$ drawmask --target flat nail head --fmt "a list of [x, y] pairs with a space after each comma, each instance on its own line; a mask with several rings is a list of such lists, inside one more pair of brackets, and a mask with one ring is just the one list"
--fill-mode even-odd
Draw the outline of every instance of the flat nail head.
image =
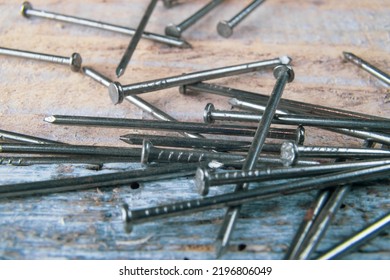
[[143, 145], [141, 155], [141, 164], [147, 164], [149, 159], [150, 152], [153, 146], [153, 145], [149, 140], [145, 139], [143, 141]]
[[111, 99], [114, 104], [119, 104], [123, 102], [124, 96], [123, 88], [119, 82], [114, 82], [110, 84], [108, 90], [109, 90], [109, 94]]
[[297, 136], [296, 143], [300, 145], [303, 145], [305, 140], [305, 128], [301, 125], [300, 124], [297, 128]]
[[82, 59], [80, 54], [78, 53], [73, 53], [71, 56], [70, 66], [72, 71], [75, 72], [79, 72], [81, 68], [82, 63]]
[[281, 159], [284, 166], [290, 166], [294, 165], [297, 161], [297, 146], [294, 142], [288, 141], [286, 141], [281, 145], [280, 154]]
[[123, 204], [121, 209], [122, 215], [122, 219], [124, 223], [124, 228], [126, 232], [127, 233], [131, 233], [133, 229], [132, 220], [131, 210], [130, 212], [128, 204]]
[[28, 18], [30, 17], [26, 14], [27, 10], [32, 9], [33, 9], [32, 4], [30, 2], [27, 1], [23, 2], [23, 3], [20, 9], [20, 11], [21, 15], [27, 18]]
[[233, 33], [233, 29], [232, 28], [227, 21], [220, 21], [217, 26], [217, 30], [218, 34], [225, 38], [226, 38], [230, 37]]
[[291, 66], [285, 65], [279, 65], [275, 67], [273, 73], [275, 78], [277, 79], [283, 74], [286, 72], [288, 73], [289, 79], [288, 77], [288, 82], [292, 82], [294, 80], [295, 76], [294, 72]]
[[204, 110], [203, 119], [205, 123], [214, 123], [214, 119], [212, 118], [211, 114], [215, 109], [214, 105], [212, 103], [208, 103], [205, 108]]
[[181, 29], [177, 26], [174, 24], [168, 24], [170, 25], [166, 26], [165, 30], [165, 34], [169, 36], [171, 36], [179, 38], [181, 37]]
[[198, 168], [195, 175], [195, 184], [199, 194], [203, 196], [206, 196], [209, 192], [209, 174], [207, 169], [205, 168]]

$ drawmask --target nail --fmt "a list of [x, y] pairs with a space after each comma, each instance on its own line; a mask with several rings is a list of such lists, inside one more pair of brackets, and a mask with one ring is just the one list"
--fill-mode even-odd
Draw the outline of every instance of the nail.
[[63, 144], [64, 146], [64, 143], [59, 142], [42, 138], [26, 135], [18, 133], [6, 131], [4, 130], [0, 130], [0, 140], [9, 141], [7, 140], [24, 143], [41, 144]]
[[238, 206], [244, 203], [281, 196], [290, 195], [313, 190], [317, 190], [340, 184], [350, 184], [356, 182], [375, 180], [388, 177], [390, 173], [390, 165], [384, 165], [375, 167], [319, 176], [314, 178], [294, 180], [286, 184], [274, 185], [275, 186], [247, 190], [209, 197], [203, 197], [199, 199], [184, 201], [173, 204], [134, 210], [130, 211], [128, 205], [124, 205], [122, 209], [122, 218], [125, 224], [125, 228], [127, 232], [131, 232], [133, 225], [149, 221], [154, 221], [160, 218], [165, 218], [169, 217], [225, 207], [231, 207]]
[[326, 189], [320, 191], [316, 199], [306, 213], [303, 220], [298, 229], [285, 256], [284, 260], [291, 260], [296, 259], [296, 256], [301, 248], [302, 244], [306, 238], [311, 227], [321, 211], [328, 200], [330, 196], [331, 192]]
[[137, 28], [135, 33], [130, 42], [118, 66], [116, 70], [116, 74], [118, 78], [123, 75], [132, 56], [141, 38], [143, 32], [155, 7], [157, 3], [157, 0], [151, 0]]
[[[325, 129], [337, 133], [350, 136], [361, 139], [374, 141], [378, 143], [385, 144], [390, 144], [390, 134], [379, 132], [375, 132], [362, 130], [341, 128], [324, 128]], [[246, 109], [264, 112], [264, 105], [259, 105], [251, 102], [233, 99], [228, 102], [233, 106], [242, 109]], [[284, 111], [284, 114], [306, 114], [305, 109], [301, 110], [302, 109], [297, 107], [288, 111]], [[321, 116], [314, 108], [312, 113], [317, 114]], [[368, 118], [372, 120], [378, 119], [373, 116]], [[356, 117], [362, 119], [361, 114], [357, 114]], [[388, 121], [388, 119], [381, 118], [377, 120], [384, 120]], [[354, 118], [354, 116], [349, 116], [350, 118]], [[313, 115], [310, 113], [309, 111], [309, 115]], [[282, 110], [279, 112], [283, 112]], [[325, 114], [322, 115], [326, 116]]]
[[287, 141], [282, 144], [281, 149], [281, 158], [285, 166], [290, 166], [294, 164], [297, 159], [302, 157], [335, 158], [379, 158], [390, 157], [390, 151], [388, 150], [367, 148], [353, 148], [322, 146], [297, 146], [293, 141]]
[[[248, 141], [225, 140], [219, 139], [198, 139], [178, 137], [167, 136], [157, 135], [135, 134], [126, 134], [128, 135], [121, 136], [120, 140], [132, 145], [142, 145], [144, 139], [146, 139], [156, 146], [172, 147], [189, 148], [205, 149], [209, 150], [230, 151], [247, 151], [252, 143]], [[264, 152], [271, 152], [280, 153], [280, 144], [264, 144]]]
[[261, 182], [271, 180], [299, 178], [330, 173], [362, 168], [367, 168], [381, 165], [390, 164], [390, 160], [365, 160], [367, 161], [362, 161], [343, 163], [324, 164], [312, 166], [282, 168], [278, 167], [254, 169], [250, 171], [246, 171], [242, 170], [238, 171], [232, 170], [228, 170], [221, 172], [211, 172], [206, 168], [198, 168], [195, 177], [195, 185], [200, 195], [208, 195], [210, 187], [217, 187], [230, 184], [239, 184], [255, 182]]
[[[23, 2], [21, 9], [21, 14], [27, 18], [32, 16], [65, 22], [99, 29], [132, 36], [135, 34], [135, 29], [102, 22], [61, 14], [40, 10], [35, 10], [29, 2]], [[169, 45], [181, 48], [191, 48], [191, 45], [187, 42], [181, 39], [176, 38], [158, 34], [147, 32], [142, 32], [142, 38]]]
[[189, 176], [194, 174], [199, 164], [172, 164], [168, 166], [150, 167], [146, 169], [133, 170], [129, 171], [89, 176], [84, 176], [76, 178], [69, 178], [43, 181], [5, 185], [0, 186], [0, 198], [21, 196], [69, 191], [80, 190], [95, 188], [107, 187], [128, 185], [134, 182], [145, 182], [176, 178], [185, 176]]
[[223, 0], [213, 0], [199, 10], [188, 18], [179, 24], [177, 25], [173, 24], [169, 24], [165, 29], [165, 34], [169, 36], [177, 37], [181, 37], [182, 32], [184, 31], [194, 24], [208, 13], [213, 9], [223, 2]]
[[65, 157], [33, 157], [30, 156], [26, 157], [0, 157], [0, 165], [26, 166], [36, 165], [51, 164], [88, 164], [101, 165], [105, 163], [129, 162], [128, 158], [124, 157], [103, 157], [99, 156], [87, 157], [78, 156], [70, 157], [71, 156]]
[[[242, 168], [243, 171], [252, 171], [256, 166], [256, 162], [263, 148], [267, 134], [270, 128], [272, 120], [281, 98], [286, 84], [294, 80], [294, 71], [290, 66], [280, 65], [275, 68], [273, 72], [276, 79], [276, 82], [267, 104], [262, 118], [260, 121], [255, 134], [252, 140], [251, 146], [248, 152]], [[241, 209], [241, 205], [237, 207], [229, 207], [226, 214], [216, 240], [217, 254], [218, 258], [227, 250], [233, 231]], [[248, 184], [237, 184], [235, 188], [235, 193], [243, 190], [247, 190], [249, 186]]]
[[390, 75], [382, 71], [376, 67], [372, 65], [366, 61], [357, 56], [352, 53], [347, 52], [343, 52], [344, 57], [346, 60], [351, 62], [366, 71], [382, 81], [388, 85], [390, 85]]
[[253, 1], [246, 7], [236, 15], [228, 21], [220, 21], [217, 26], [217, 30], [219, 35], [226, 38], [230, 37], [233, 33], [233, 29], [245, 18], [252, 12], [261, 4], [266, 0], [256, 0], [254, 1]]
[[71, 70], [74, 72], [78, 72], [81, 69], [82, 59], [79, 53], [74, 53], [69, 57], [65, 57], [47, 54], [33, 52], [22, 50], [3, 48], [1, 46], [0, 50], [0, 54], [18, 57], [31, 59], [49, 62], [59, 64], [65, 65], [69, 65]]
[[339, 259], [349, 253], [354, 251], [370, 240], [377, 236], [378, 234], [382, 232], [390, 226], [390, 213], [388, 213], [383, 216], [356, 234], [350, 237], [316, 259], [322, 260]]
[[[45, 118], [44, 120], [49, 123], [67, 125], [90, 126], [125, 128], [135, 128], [143, 130], [162, 130], [178, 132], [188, 132], [195, 133], [214, 134], [253, 137], [256, 128], [252, 126], [245, 126], [223, 125], [218, 126], [203, 124], [205, 123], [187, 122], [173, 122], [146, 120], [134, 119], [112, 118], [87, 117], [81, 116], [74, 116], [54, 115]], [[268, 138], [287, 140], [297, 140], [297, 133], [301, 133], [294, 129], [271, 128], [268, 134]]]
[[[292, 125], [299, 125], [319, 127], [332, 127], [358, 129], [361, 128], [381, 131], [386, 130], [390, 130], [390, 120], [370, 120], [338, 118], [325, 117], [321, 117], [291, 114], [285, 115], [284, 111], [280, 111], [282, 114], [277, 113], [272, 121], [273, 124]], [[212, 103], [206, 105], [204, 112], [204, 119], [206, 123], [212, 123], [216, 120], [231, 121], [258, 122], [263, 117], [260, 115], [247, 112], [228, 111], [216, 110]]]
[[[179, 122], [177, 120], [141, 98], [137, 96], [127, 96], [125, 99], [142, 110], [150, 114], [157, 119], [165, 121]], [[83, 67], [84, 74], [90, 77], [101, 84], [107, 87], [112, 83], [112, 80], [91, 68]], [[203, 136], [198, 134], [194, 134], [183, 132], [182, 134], [187, 137], [192, 138], [203, 138]]]
[[113, 157], [125, 157], [129, 159], [129, 162], [135, 159], [140, 159], [142, 150], [137, 148], [131, 148], [96, 146], [70, 145], [57, 145], [27, 144], [0, 144], [0, 153], [20, 153], [43, 154], [57, 154], [80, 155], [108, 156]]
[[288, 56], [285, 56], [273, 59], [225, 67], [196, 72], [160, 79], [122, 86], [118, 81], [109, 85], [109, 94], [113, 103], [116, 104], [123, 102], [124, 97], [137, 94], [155, 91], [178, 86], [195, 83], [200, 81], [220, 78], [234, 75], [247, 73], [257, 71], [266, 67], [274, 67], [281, 64], [289, 64], [291, 60]]
[[183, 4], [178, 0], [163, 0], [163, 3], [166, 8], [171, 8], [178, 5]]

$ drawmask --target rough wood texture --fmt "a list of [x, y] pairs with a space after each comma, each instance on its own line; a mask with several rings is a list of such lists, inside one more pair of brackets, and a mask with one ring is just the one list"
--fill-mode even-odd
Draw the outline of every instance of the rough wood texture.
[[[182, 35], [193, 45], [193, 49], [181, 50], [145, 40], [141, 41], [125, 74], [119, 81], [124, 84], [220, 66], [271, 58], [286, 54], [292, 57], [296, 80], [286, 87], [283, 97], [386, 117], [390, 116], [389, 92], [387, 87], [369, 74], [342, 60], [342, 51], [351, 51], [387, 72], [390, 68], [389, 1], [382, 0], [340, 1], [333, 0], [289, 1], [267, 1], [237, 27], [229, 40], [219, 37], [216, 32], [216, 23], [222, 19], [228, 19], [243, 7], [244, 1], [227, 1]], [[0, 200], [0, 259], [210, 259], [215, 257], [213, 243], [225, 210], [213, 211], [169, 219], [137, 226], [131, 236], [124, 232], [118, 207], [125, 201], [135, 208], [171, 202], [182, 199], [197, 197], [191, 178], [143, 184], [135, 191], [128, 186], [13, 199]], [[129, 103], [113, 106], [106, 89], [83, 75], [72, 72], [66, 67], [10, 57], [0, 56], [0, 113], [1, 129], [8, 130], [75, 144], [126, 146], [117, 139], [129, 130], [55, 126], [42, 122], [43, 116], [54, 114], [95, 115], [112, 117], [151, 118]], [[130, 39], [123, 35], [36, 18], [26, 19], [19, 15], [20, 1], [0, 1], [0, 30], [1, 46], [67, 56], [76, 51], [82, 54], [84, 66], [90, 66], [114, 79], [115, 69]], [[223, 257], [227, 259], [279, 259], [283, 257], [298, 226], [316, 193], [312, 192], [304, 194], [245, 205], [232, 240], [230, 252]], [[389, 210], [390, 200], [388, 188], [376, 186], [351, 191], [317, 251], [321, 253]], [[136, 26], [146, 4], [143, 0], [121, 1], [50, 1], [33, 1], [34, 8], [105, 21], [126, 26]], [[206, 103], [213, 102], [217, 108], [228, 109], [227, 99], [204, 94], [184, 97], [176, 88], [142, 95], [146, 100], [180, 120], [202, 121], [202, 112]], [[136, 168], [138, 164], [109, 164], [101, 171], [92, 171], [81, 165], [42, 166], [28, 167], [0, 166], [0, 184], [91, 174]], [[192, 1], [168, 10], [159, 3], [146, 30], [162, 33], [169, 22], [178, 23], [208, 1]], [[267, 94], [271, 92], [275, 80], [269, 71], [215, 80], [219, 84]], [[390, 259], [389, 235], [383, 234], [357, 252], [349, 255], [349, 259]], [[361, 140], [308, 128], [306, 144], [353, 146], [360, 146]]]

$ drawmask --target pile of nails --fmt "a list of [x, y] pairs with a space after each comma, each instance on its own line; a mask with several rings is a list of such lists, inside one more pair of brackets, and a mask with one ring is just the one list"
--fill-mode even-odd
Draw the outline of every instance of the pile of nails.
[[[179, 132], [183, 137], [147, 134], [128, 134], [121, 137], [123, 141], [137, 147], [126, 148], [116, 147], [70, 145], [63, 143], [7, 131], [0, 130], [0, 153], [40, 154], [36, 157], [3, 157], [0, 163], [18, 165], [77, 163], [101, 164], [111, 162], [142, 162], [143, 169], [107, 174], [0, 186], [0, 198], [60, 192], [168, 179], [192, 175], [200, 195], [199, 199], [184, 201], [142, 209], [132, 209], [126, 204], [122, 206], [123, 220], [126, 231], [130, 232], [135, 224], [194, 212], [226, 207], [227, 211], [217, 238], [217, 257], [222, 256], [227, 251], [236, 220], [240, 217], [241, 204], [282, 195], [291, 195], [319, 189], [318, 198], [308, 211], [309, 215], [303, 221], [286, 255], [286, 259], [310, 259], [330, 223], [349, 191], [354, 188], [387, 181], [390, 176], [390, 120], [385, 118], [295, 101], [281, 98], [286, 85], [294, 80], [294, 72], [290, 64], [292, 59], [288, 56], [212, 69], [128, 85], [113, 81], [89, 67], [81, 67], [81, 56], [75, 52], [70, 58], [5, 48], [0, 48], [0, 54], [18, 56], [69, 65], [72, 71], [83, 73], [106, 87], [113, 103], [118, 104], [126, 100], [154, 116], [157, 121], [79, 116], [54, 115], [45, 118], [46, 122], [59, 125], [91, 126]], [[181, 33], [222, 2], [214, 0], [180, 24], [170, 24], [162, 35], [145, 32], [145, 27], [157, 1], [151, 0], [137, 29], [130, 28], [34, 9], [29, 2], [22, 3], [21, 14], [26, 17], [39, 17], [114, 31], [134, 35], [116, 71], [118, 77], [123, 74], [141, 37], [178, 47], [191, 46], [180, 38]], [[215, 109], [214, 104], [207, 104], [204, 113], [204, 123], [180, 122], [141, 98], [139, 94], [178, 86], [181, 93], [207, 93], [230, 97], [230, 104], [243, 111], [225, 111]], [[276, 81], [270, 96], [205, 83], [209, 80], [257, 71], [266, 68], [272, 69]], [[317, 259], [339, 258], [356, 249], [390, 225], [390, 213], [388, 213]], [[304, 126], [311, 126], [365, 140], [362, 148], [303, 145], [305, 133]], [[227, 38], [231, 35], [235, 26], [265, 0], [252, 2], [229, 21], [221, 21], [217, 28], [219, 34]], [[355, 55], [345, 52], [344, 58], [374, 75], [385, 83], [390, 84], [389, 75]], [[234, 184], [234, 192], [208, 196], [210, 189]], [[232, 136], [234, 140], [207, 138], [207, 134]], [[251, 188], [251, 183], [267, 181], [267, 186]], [[181, 1], [167, 0], [164, 6], [172, 7]], [[294, 126], [288, 129], [270, 126], [274, 124]], [[280, 183], [280, 178], [287, 179], [288, 183]], [[227, 122], [222, 125], [214, 122]]]

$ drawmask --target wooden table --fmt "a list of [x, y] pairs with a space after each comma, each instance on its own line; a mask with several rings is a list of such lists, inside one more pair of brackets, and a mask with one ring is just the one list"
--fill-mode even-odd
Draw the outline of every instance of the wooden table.
[[[228, 19], [243, 7], [245, 1], [227, 1], [184, 33], [183, 37], [193, 45], [193, 49], [180, 49], [145, 40], [141, 41], [126, 72], [119, 81], [125, 84], [211, 68], [277, 57], [286, 54], [292, 57], [296, 77], [293, 83], [287, 85], [284, 96], [286, 98], [386, 117], [390, 115], [389, 90], [383, 83], [350, 63], [343, 62], [342, 51], [351, 51], [387, 72], [390, 68], [389, 45], [390, 2], [384, 0], [338, 1], [334, 0], [286, 1], [267, 1], [237, 27], [230, 39], [221, 38], [215, 31], [218, 20]], [[126, 201], [133, 209], [198, 197], [191, 177], [180, 179], [146, 183], [136, 190], [126, 186], [0, 200], [0, 258], [7, 259], [213, 259], [215, 238], [226, 210], [216, 210], [143, 224], [135, 227], [133, 234], [125, 234], [120, 216], [120, 205]], [[0, 111], [1, 129], [62, 141], [72, 144], [126, 146], [119, 138], [130, 130], [102, 128], [57, 126], [43, 122], [43, 118], [52, 114], [77, 115], [150, 119], [149, 115], [129, 103], [114, 106], [109, 99], [107, 89], [81, 74], [71, 72], [67, 67], [10, 57], [0, 56]], [[21, 2], [0, 0], [0, 39], [2, 47], [15, 48], [67, 56], [77, 51], [83, 56], [83, 65], [92, 67], [113, 79], [116, 67], [130, 39], [125, 35], [36, 18], [27, 19], [18, 14]], [[303, 194], [247, 204], [243, 209], [225, 259], [282, 259], [308, 207], [316, 196], [316, 191]], [[387, 187], [358, 188], [349, 194], [317, 250], [318, 255], [390, 210], [390, 197]], [[126, 26], [137, 26], [147, 1], [136, 0], [126, 1], [58, 1], [33, 1], [34, 8], [104, 21]], [[128, 164], [106, 164], [101, 171], [90, 170], [84, 165], [0, 166], [0, 184], [5, 184], [112, 172], [140, 167], [138, 163]], [[205, 94], [182, 96], [176, 88], [141, 95], [149, 102], [182, 121], [202, 121], [203, 108], [210, 101], [219, 109], [230, 109], [227, 99]], [[168, 10], [159, 2], [147, 27], [148, 31], [161, 33], [169, 22], [178, 23], [209, 1], [201, 0], [187, 3]], [[266, 94], [271, 93], [275, 80], [269, 70], [212, 81], [218, 84]], [[305, 145], [330, 145], [359, 147], [363, 141], [338, 134], [307, 128]], [[346, 258], [353, 259], [390, 259], [389, 235], [383, 234]]]

